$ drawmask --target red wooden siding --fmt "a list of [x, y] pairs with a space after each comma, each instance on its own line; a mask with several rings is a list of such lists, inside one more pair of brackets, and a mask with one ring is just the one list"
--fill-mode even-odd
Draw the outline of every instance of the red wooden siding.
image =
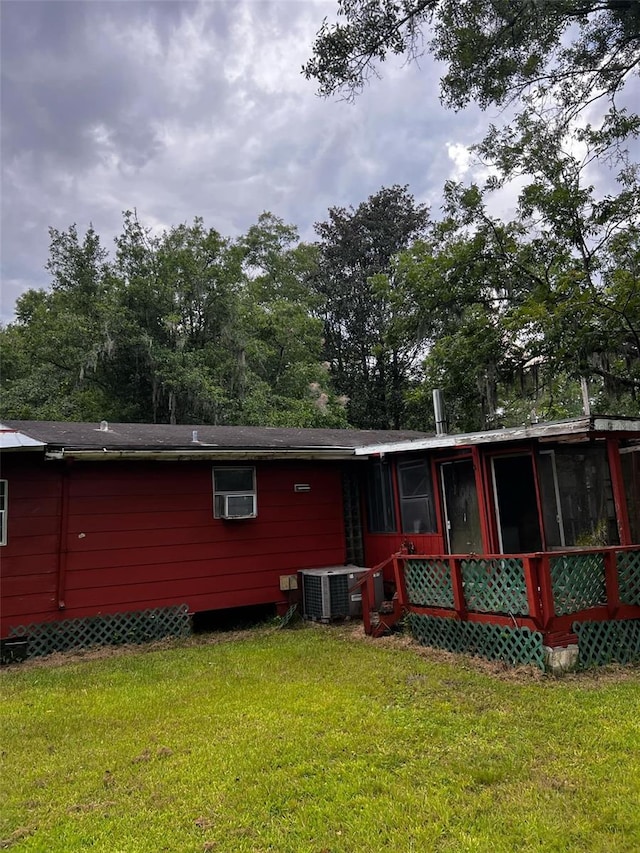
[[[9, 481], [8, 542], [0, 554], [2, 561], [2, 637], [14, 625], [186, 603], [192, 612], [280, 601], [279, 576], [307, 568], [345, 563], [345, 544], [339, 463], [261, 463], [256, 466], [258, 517], [250, 520], [226, 521], [213, 518], [212, 463], [78, 463], [67, 467], [68, 497], [66, 519], [63, 512], [63, 465], [22, 454], [7, 455], [3, 461], [3, 477]], [[309, 492], [294, 492], [294, 483], [309, 483]]]

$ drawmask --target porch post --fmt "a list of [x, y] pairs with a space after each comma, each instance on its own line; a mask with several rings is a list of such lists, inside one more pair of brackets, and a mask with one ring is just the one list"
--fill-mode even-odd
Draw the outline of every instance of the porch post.
[[548, 554], [544, 554], [540, 556], [538, 567], [538, 577], [540, 593], [541, 617], [542, 627], [546, 630], [550, 624], [555, 615], [555, 610], [550, 570], [550, 563]]
[[393, 556], [393, 567], [395, 580], [399, 603], [401, 607], [405, 607], [409, 604], [407, 597], [404, 567], [404, 563], [401, 568], [399, 556], [397, 554]]
[[617, 553], [613, 550], [607, 550], [604, 552], [605, 582], [607, 601], [607, 607], [609, 618], [613, 619], [620, 605], [618, 576], [617, 567]]
[[461, 559], [454, 557], [450, 557], [449, 560], [452, 584], [454, 602], [454, 606], [457, 614], [460, 619], [465, 619], [467, 615], [467, 608], [464, 593], [464, 589], [461, 566]]
[[483, 545], [483, 550], [485, 554], [492, 552], [491, 533], [489, 522], [489, 515], [487, 501], [487, 496], [485, 486], [486, 479], [483, 468], [482, 461], [482, 457], [478, 447], [475, 444], [472, 448], [472, 458], [475, 476], [476, 489], [478, 500], [478, 504]]
[[619, 451], [619, 441], [608, 437], [606, 441], [613, 496], [617, 522], [620, 544], [625, 545], [633, 544], [631, 536], [626, 497]]
[[535, 621], [538, 627], [542, 629], [543, 623], [543, 615], [539, 587], [540, 583], [539, 578], [539, 567], [541, 559], [540, 556], [528, 555], [523, 555], [523, 563], [529, 614]]

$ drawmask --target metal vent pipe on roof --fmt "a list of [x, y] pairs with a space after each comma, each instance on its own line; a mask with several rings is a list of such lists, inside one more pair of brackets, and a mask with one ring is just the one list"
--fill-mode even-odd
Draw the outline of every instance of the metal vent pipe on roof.
[[446, 435], [447, 429], [443, 394], [441, 389], [433, 389], [433, 403], [435, 418], [436, 435]]
[[99, 426], [100, 431], [107, 432], [109, 431], [109, 426], [108, 421], [104, 420], [103, 419], [100, 423], [100, 428]]

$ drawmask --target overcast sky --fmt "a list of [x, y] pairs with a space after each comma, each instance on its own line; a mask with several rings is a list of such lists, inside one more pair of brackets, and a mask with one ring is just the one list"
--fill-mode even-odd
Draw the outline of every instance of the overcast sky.
[[47, 286], [48, 226], [63, 229], [76, 222], [81, 235], [91, 222], [109, 250], [122, 225], [122, 211], [136, 208], [141, 223], [161, 230], [202, 215], [206, 225], [231, 238], [245, 231], [265, 209], [296, 225], [303, 239], [314, 238], [313, 223], [325, 219], [329, 206], [356, 206], [383, 186], [406, 183], [418, 201], [430, 203], [436, 216], [445, 179], [469, 179], [464, 148], [480, 139], [487, 124], [500, 118], [497, 112], [485, 115], [472, 108], [456, 115], [439, 106], [438, 69], [427, 55], [417, 66], [385, 65], [383, 79], [373, 82], [354, 103], [317, 98], [314, 84], [300, 75], [323, 17], [334, 17], [338, 0], [211, 0], [207, 2], [63, 1], [2, 0], [2, 290], [1, 321], [10, 321], [17, 296], [27, 288]]

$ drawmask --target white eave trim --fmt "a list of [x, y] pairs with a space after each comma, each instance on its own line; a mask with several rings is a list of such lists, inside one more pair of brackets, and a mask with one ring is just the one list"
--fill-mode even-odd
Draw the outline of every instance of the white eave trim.
[[427, 438], [365, 446], [356, 448], [356, 456], [374, 456], [390, 453], [399, 453], [471, 446], [533, 439], [541, 441], [566, 438], [567, 440], [585, 438], [594, 433], [621, 432], [626, 433], [640, 433], [640, 420], [608, 418], [585, 418], [570, 421], [526, 426], [463, 434], [438, 435]]
[[128, 449], [119, 450], [110, 448], [81, 450], [77, 449], [64, 449], [47, 451], [45, 458], [49, 460], [72, 459], [78, 461], [142, 461], [146, 460], [163, 461], [236, 460], [250, 461], [269, 460], [336, 460], [353, 459], [355, 455], [355, 448], [329, 448], [306, 448], [285, 450], [279, 449], [227, 449], [209, 448], [165, 450], [157, 449], [134, 450]]

